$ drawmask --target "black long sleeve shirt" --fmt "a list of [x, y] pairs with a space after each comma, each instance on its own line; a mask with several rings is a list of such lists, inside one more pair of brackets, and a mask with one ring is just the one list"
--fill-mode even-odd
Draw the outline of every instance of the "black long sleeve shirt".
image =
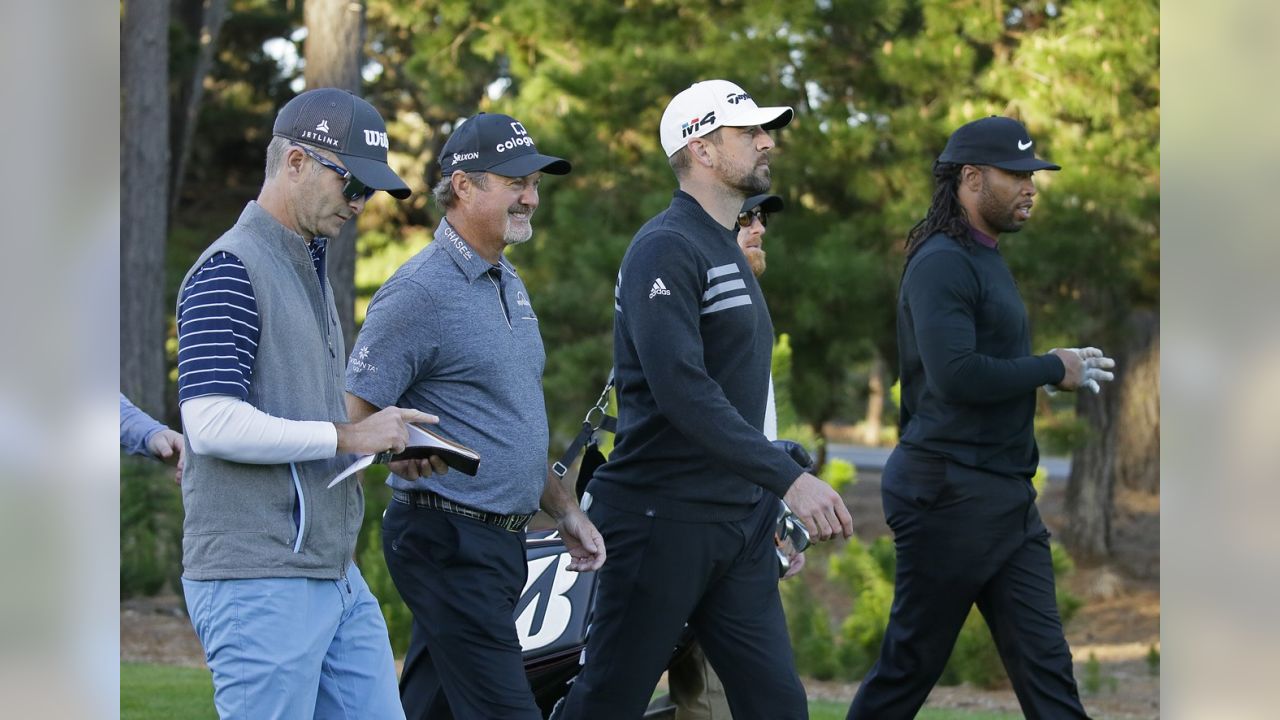
[[943, 234], [936, 234], [924, 242], [905, 270], [898, 302], [897, 336], [899, 345], [901, 388], [900, 443], [907, 449], [943, 456], [959, 464], [1028, 479], [1035, 473], [1039, 457], [1033, 431], [1037, 387], [1061, 382], [1066, 369], [1055, 355], [1031, 356], [1028, 316], [1014, 280], [998, 249], [977, 245], [970, 251]]
[[760, 288], [736, 242], [735, 232], [716, 223], [689, 194], [676, 190], [671, 206], [644, 225], [634, 238], [623, 259], [616, 291], [614, 357], [619, 407], [617, 441], [608, 462], [598, 469], [589, 488], [594, 497], [625, 510], [689, 521], [713, 521], [744, 518], [767, 490], [781, 497], [803, 470], [784, 452], [774, 448], [762, 433], [773, 345], [773, 326]]

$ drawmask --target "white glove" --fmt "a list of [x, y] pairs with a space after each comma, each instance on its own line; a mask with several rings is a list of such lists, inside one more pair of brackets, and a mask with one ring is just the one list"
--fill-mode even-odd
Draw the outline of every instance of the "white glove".
[[[1100, 349], [1092, 347], [1072, 348], [1066, 350], [1076, 353], [1081, 359], [1084, 366], [1084, 375], [1081, 386], [1089, 389], [1096, 394], [1100, 393], [1100, 382], [1111, 382], [1114, 378], [1114, 373], [1107, 371], [1115, 367], [1115, 362], [1112, 358], [1106, 357]], [[1048, 384], [1043, 387], [1051, 397], [1061, 390], [1058, 386]]]

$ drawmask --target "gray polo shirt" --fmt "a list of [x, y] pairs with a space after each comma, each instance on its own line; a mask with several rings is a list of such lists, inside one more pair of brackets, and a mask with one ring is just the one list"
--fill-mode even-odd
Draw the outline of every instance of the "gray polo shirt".
[[375, 294], [345, 371], [347, 391], [379, 407], [397, 405], [439, 415], [439, 432], [480, 452], [479, 473], [474, 478], [455, 471], [411, 481], [393, 475], [387, 481], [394, 489], [429, 490], [454, 501], [485, 511], [507, 514], [536, 511], [547, 471], [548, 430], [542, 385], [545, 356], [537, 320], [526, 289], [513, 267], [503, 257], [495, 267], [480, 256], [442, 219], [433, 242], [403, 265]]

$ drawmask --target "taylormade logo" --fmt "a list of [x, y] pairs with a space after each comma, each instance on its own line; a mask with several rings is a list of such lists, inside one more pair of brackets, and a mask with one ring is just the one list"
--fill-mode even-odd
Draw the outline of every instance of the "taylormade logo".
[[751, 100], [752, 98], [748, 93], [742, 92], [744, 93], [731, 93], [726, 96], [726, 101], [730, 104], [735, 105], [744, 100]]
[[455, 165], [465, 161], [478, 159], [480, 154], [477, 152], [471, 152], [469, 153], [454, 153], [452, 156], [452, 164]]
[[368, 146], [380, 147], [389, 149], [389, 145], [387, 133], [378, 131], [365, 129], [363, 132], [365, 141]]

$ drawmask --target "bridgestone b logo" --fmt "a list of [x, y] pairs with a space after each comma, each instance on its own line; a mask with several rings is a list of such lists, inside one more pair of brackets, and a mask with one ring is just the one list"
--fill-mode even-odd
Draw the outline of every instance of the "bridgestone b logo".
[[378, 131], [365, 129], [363, 132], [365, 141], [367, 145], [389, 149], [388, 137], [387, 133]]
[[716, 123], [715, 111], [713, 109], [704, 116], [700, 118], [694, 118], [682, 124], [682, 138], [687, 137], [699, 131], [701, 127], [713, 125]]

